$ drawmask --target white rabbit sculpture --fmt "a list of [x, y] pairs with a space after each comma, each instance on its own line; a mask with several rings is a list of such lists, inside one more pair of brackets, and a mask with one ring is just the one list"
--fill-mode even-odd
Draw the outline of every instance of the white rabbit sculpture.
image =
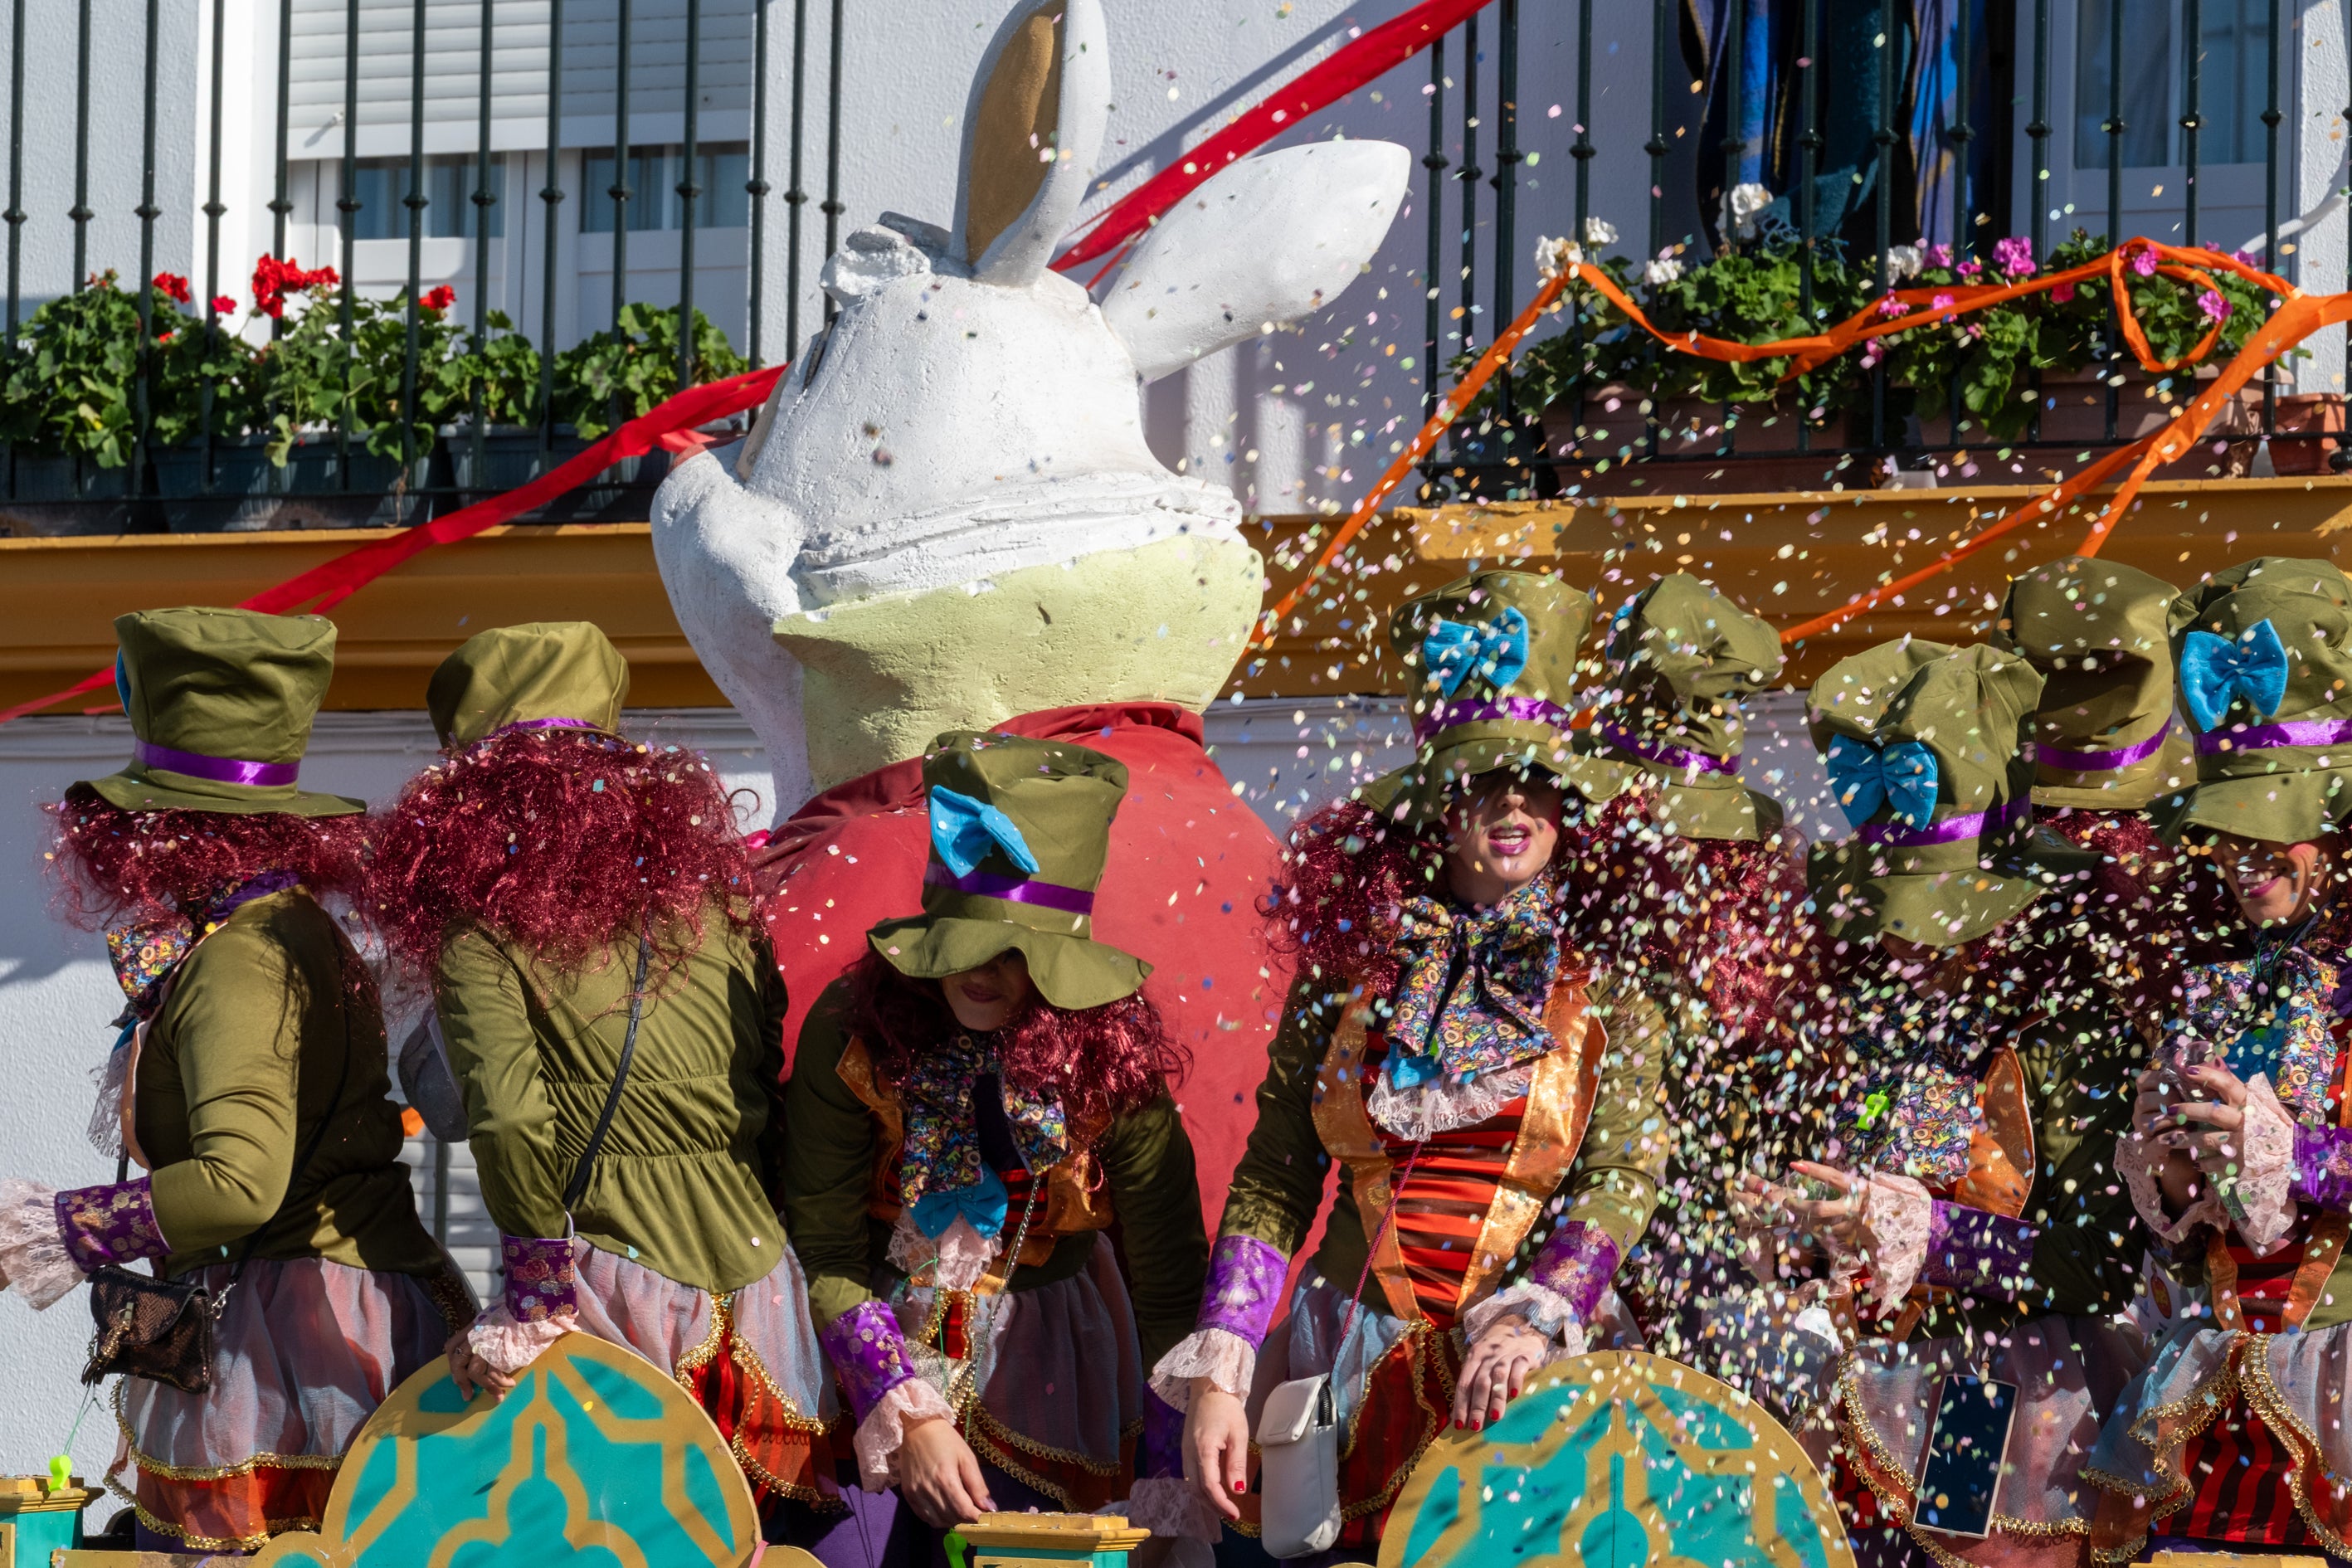
[[1021, 712], [1084, 702], [1149, 699], [1204, 708], [1230, 675], [1262, 602], [1262, 563], [1240, 534], [1241, 509], [1228, 490], [1170, 472], [1146, 447], [1140, 384], [1334, 300], [1381, 243], [1406, 188], [1411, 155], [1392, 142], [1322, 142], [1235, 162], [1193, 193], [1136, 244], [1101, 303], [1046, 265], [1094, 177], [1109, 104], [1108, 59], [1100, 0], [1021, 0], [987, 47], [966, 108], [954, 232], [892, 214], [849, 235], [821, 277], [840, 314], [808, 342], [761, 413], [731, 473], [707, 452], [677, 467], [652, 509], [656, 556], [674, 608], [698, 657], [771, 752], [782, 818], [810, 794], [918, 753], [942, 730], [989, 727]]

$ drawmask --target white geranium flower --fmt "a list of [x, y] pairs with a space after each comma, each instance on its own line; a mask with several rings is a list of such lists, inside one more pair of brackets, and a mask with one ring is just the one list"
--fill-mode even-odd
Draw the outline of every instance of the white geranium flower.
[[1682, 277], [1685, 269], [1683, 261], [1672, 256], [1663, 256], [1650, 260], [1644, 266], [1642, 276], [1643, 282], [1654, 286], [1662, 286], [1675, 282]]
[[1727, 216], [1739, 238], [1753, 238], [1758, 231], [1754, 220], [1756, 215], [1771, 203], [1774, 198], [1769, 187], [1758, 183], [1747, 182], [1736, 185], [1727, 193], [1725, 201]]
[[1540, 237], [1535, 250], [1535, 261], [1539, 276], [1547, 282], [1586, 259], [1582, 247], [1566, 238]]
[[1922, 270], [1926, 260], [1924, 249], [1920, 246], [1897, 244], [1890, 247], [1885, 256], [1890, 277], [1899, 280], [1915, 276]]
[[1620, 233], [1614, 226], [1597, 216], [1588, 216], [1583, 224], [1583, 244], [1596, 249], [1617, 242]]

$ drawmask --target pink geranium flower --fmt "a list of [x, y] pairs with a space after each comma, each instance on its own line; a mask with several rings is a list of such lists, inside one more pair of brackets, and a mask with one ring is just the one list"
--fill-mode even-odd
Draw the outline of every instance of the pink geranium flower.
[[2131, 258], [2130, 266], [2135, 274], [2142, 278], [2153, 276], [2157, 271], [2159, 258], [2154, 250], [2143, 248], [2135, 252]]
[[1876, 311], [1882, 318], [1890, 319], [1898, 318], [1909, 312], [1911, 309], [1891, 291], [1877, 302]]
[[2024, 237], [2011, 237], [1996, 240], [1993, 248], [1995, 262], [2001, 273], [2011, 277], [2021, 277], [2032, 274], [2037, 268], [2031, 238]]
[[2076, 285], [2071, 281], [2053, 286], [2050, 291], [2050, 298], [2054, 303], [2064, 304], [2072, 301], [2076, 297]]
[[1935, 244], [1927, 247], [1927, 262], [1929, 267], [1941, 269], [1948, 269], [1952, 263], [1953, 252], [1950, 244]]
[[2208, 289], [2198, 295], [2197, 305], [2208, 320], [2217, 324], [2227, 321], [2233, 312], [2233, 307], [2228, 300], [2216, 290]]

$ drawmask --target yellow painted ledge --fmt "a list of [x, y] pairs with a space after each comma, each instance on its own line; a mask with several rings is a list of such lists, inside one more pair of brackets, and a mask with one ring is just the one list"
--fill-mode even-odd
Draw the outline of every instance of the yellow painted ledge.
[[[587, 619], [601, 625], [630, 662], [632, 705], [666, 708], [725, 705], [678, 627], [656, 569], [647, 524], [499, 527], [464, 542], [429, 550], [355, 594], [331, 614], [339, 627], [337, 670], [325, 705], [339, 710], [421, 709], [429, 673], [459, 642], [485, 627], [537, 620]], [[112, 619], [129, 610], [194, 604], [229, 605], [384, 534], [381, 530], [321, 531], [0, 540], [0, 708], [60, 689], [112, 660]]]
[[[1386, 616], [1394, 605], [1485, 563], [1550, 569], [1611, 600], [1667, 571], [1692, 571], [1783, 628], [1832, 608], [1872, 584], [1917, 567], [2043, 491], [2026, 486], [1643, 498], [1400, 510], [1376, 519], [1234, 689], [1248, 695], [1362, 695], [1398, 689], [1386, 653]], [[675, 621], [655, 565], [647, 524], [506, 527], [424, 553], [338, 605], [339, 653], [331, 709], [419, 709], [429, 671], [462, 639], [483, 627], [540, 619], [591, 619], [604, 627], [631, 662], [633, 705], [688, 708], [723, 704]], [[112, 617], [131, 608], [234, 602], [383, 533], [371, 530], [0, 540], [0, 707], [65, 687], [112, 658]], [[2184, 585], [2231, 562], [2263, 553], [2352, 559], [2352, 478], [2172, 481], [2147, 486], [2104, 553]], [[2059, 516], [2041, 518], [1930, 584], [1796, 651], [1788, 679], [1804, 684], [1837, 658], [1900, 635], [1963, 642], [1980, 636], [2010, 575], [2074, 549], [2103, 500], [2094, 497]], [[1265, 560], [1269, 602], [1300, 579], [1339, 520], [1282, 516], [1251, 521], [1244, 534]]]

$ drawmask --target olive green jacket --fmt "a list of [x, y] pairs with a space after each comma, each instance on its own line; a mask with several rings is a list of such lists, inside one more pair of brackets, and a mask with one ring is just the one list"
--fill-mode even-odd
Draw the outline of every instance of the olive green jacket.
[[[257, 1231], [254, 1258], [281, 1261], [315, 1257], [354, 1267], [416, 1275], [437, 1274], [444, 1257], [418, 1218], [402, 1150], [400, 1112], [390, 1099], [384, 1029], [378, 1001], [336, 922], [299, 888], [249, 900], [193, 949], [139, 1047], [132, 1100], [132, 1132], [152, 1172], [151, 1197], [157, 1224], [172, 1250], [163, 1266], [167, 1277], [237, 1257]], [[316, 1152], [298, 1173], [295, 1163], [324, 1125]]]
[[[1589, 988], [1588, 1008], [1608, 1035], [1591, 1114], [1584, 1137], [1556, 1195], [1567, 1200], [1559, 1217], [1593, 1224], [1610, 1237], [1622, 1258], [1642, 1236], [1656, 1202], [1670, 1145], [1662, 1088], [1665, 1018], [1657, 1001], [1621, 975], [1603, 973]], [[1219, 1235], [1253, 1237], [1289, 1257], [1300, 1247], [1322, 1206], [1332, 1164], [1313, 1121], [1318, 1073], [1347, 1002], [1303, 979], [1294, 985], [1281, 1026], [1269, 1047], [1268, 1071], [1257, 1092], [1257, 1118], [1233, 1181]], [[1368, 1251], [1367, 1233], [1349, 1182], [1342, 1178], [1312, 1268], [1328, 1281], [1349, 1287], [1363, 1276]], [[1541, 1227], [1521, 1248], [1541, 1241]]]
[[[765, 1276], [781, 1259], [786, 1236], [770, 1200], [776, 1124], [772, 1107], [782, 1070], [783, 984], [764, 941], [733, 928], [713, 909], [704, 912], [705, 941], [677, 970], [664, 976], [656, 955], [629, 1075], [584, 1194], [570, 1217], [577, 1234], [599, 1249], [631, 1258], [678, 1283], [722, 1295]], [[507, 1236], [547, 1238], [567, 1234], [562, 1197], [610, 1090], [626, 1029], [637, 947], [616, 945], [574, 973], [551, 974], [533, 956], [477, 927], [455, 931], [444, 947], [436, 977], [436, 1006], [453, 1071], [462, 1087], [485, 1205]]]
[[[886, 1142], [874, 1114], [841, 1074], [841, 1062], [849, 1042], [840, 1018], [846, 988], [838, 981], [820, 1000], [804, 1026], [785, 1099], [784, 1206], [820, 1331], [860, 1302], [894, 1289], [904, 1275], [887, 1260], [891, 1223], [874, 1212], [877, 1170]], [[1146, 1367], [1191, 1332], [1206, 1274], [1208, 1254], [1192, 1143], [1172, 1098], [1163, 1090], [1151, 1103], [1112, 1121], [1092, 1149], [1108, 1194]], [[1093, 1253], [1094, 1235], [1080, 1231], [1062, 1236], [1045, 1262], [1015, 1268], [1007, 1284], [1016, 1293], [1075, 1276]]]

